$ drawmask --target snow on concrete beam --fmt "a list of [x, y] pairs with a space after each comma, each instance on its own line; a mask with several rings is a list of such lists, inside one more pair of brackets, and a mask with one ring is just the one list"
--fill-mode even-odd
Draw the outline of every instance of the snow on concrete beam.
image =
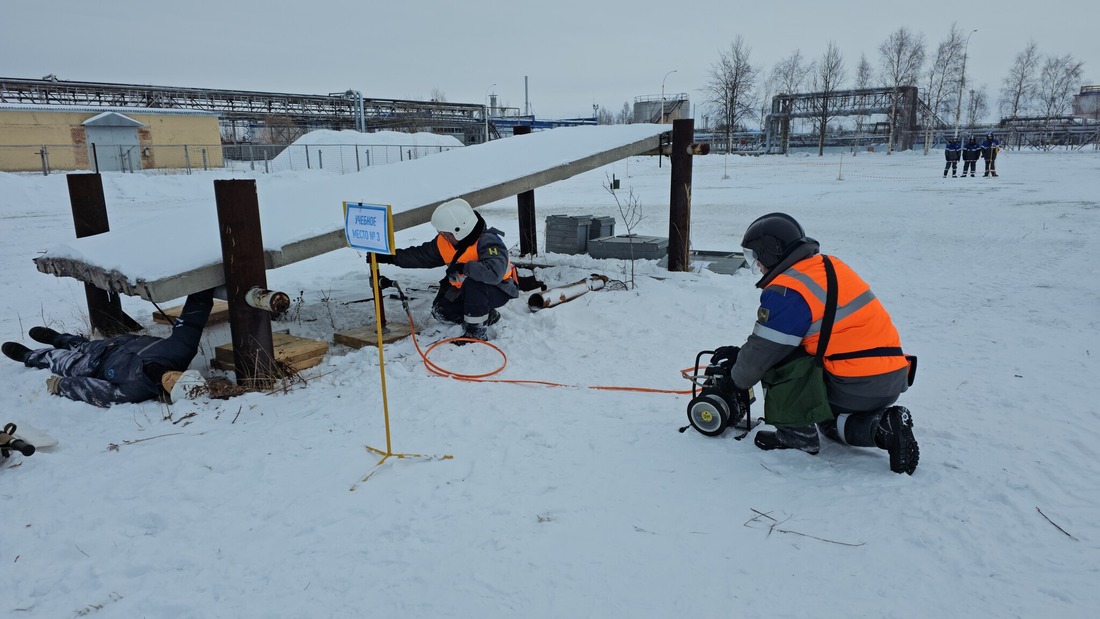
[[[273, 269], [346, 247], [342, 201], [358, 201], [391, 205], [397, 231], [428, 222], [436, 205], [459, 196], [477, 207], [586, 172], [633, 155], [653, 153], [668, 139], [669, 125], [637, 124], [562, 128], [461, 148], [397, 164], [370, 167], [358, 173], [337, 177], [260, 177], [258, 188], [266, 268]], [[53, 247], [34, 260], [39, 271], [61, 277], [71, 277], [113, 291], [159, 303], [225, 284], [213, 199], [208, 213], [190, 213], [166, 225], [163, 219], [128, 222], [112, 221], [112, 231]]]

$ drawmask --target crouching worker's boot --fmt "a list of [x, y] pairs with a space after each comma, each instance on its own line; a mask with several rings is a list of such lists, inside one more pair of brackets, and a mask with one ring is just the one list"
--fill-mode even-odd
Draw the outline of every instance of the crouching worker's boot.
[[13, 360], [21, 363], [25, 363], [26, 356], [30, 351], [30, 349], [20, 343], [14, 342], [4, 342], [0, 348], [4, 355]]
[[[488, 327], [488, 316], [482, 316], [474, 317], [465, 315], [463, 323], [463, 333], [461, 337], [471, 340], [487, 341], [490, 339]], [[455, 345], [463, 345], [469, 342], [465, 341], [456, 341]]]
[[906, 408], [899, 406], [893, 406], [888, 408], [882, 413], [875, 436], [875, 443], [879, 448], [889, 451], [890, 469], [896, 473], [904, 473], [912, 475], [919, 461], [919, 448], [912, 431], [913, 424], [910, 412]]
[[816, 456], [820, 448], [820, 444], [816, 425], [808, 426], [777, 426], [776, 431], [758, 431], [754, 438], [755, 445], [762, 450], [787, 449], [797, 449]]

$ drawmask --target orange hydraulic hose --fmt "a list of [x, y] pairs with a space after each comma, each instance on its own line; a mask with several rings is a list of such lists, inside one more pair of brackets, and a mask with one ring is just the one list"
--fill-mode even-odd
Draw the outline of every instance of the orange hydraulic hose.
[[[693, 390], [676, 390], [635, 387], [598, 385], [594, 386], [574, 385], [527, 379], [489, 379], [503, 370], [507, 364], [507, 357], [503, 350], [491, 342], [463, 337], [443, 339], [430, 345], [425, 351], [421, 349], [416, 334], [415, 325], [400, 287], [395, 283], [404, 306], [409, 321], [411, 334], [415, 347], [428, 371], [436, 375], [469, 382], [480, 382], [537, 385], [553, 387], [566, 387], [613, 391], [631, 391], [647, 393], [662, 393], [680, 395], [691, 395]], [[456, 343], [459, 342], [475, 343], [487, 346], [499, 353], [503, 360], [501, 366], [492, 371], [480, 374], [464, 374], [446, 369], [429, 360], [428, 356], [432, 350], [444, 343]]]

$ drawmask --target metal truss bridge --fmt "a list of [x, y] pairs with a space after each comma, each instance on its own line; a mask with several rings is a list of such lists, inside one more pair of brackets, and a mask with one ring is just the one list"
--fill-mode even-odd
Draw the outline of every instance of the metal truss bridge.
[[[73, 106], [197, 110], [217, 113], [222, 120], [223, 128], [264, 124], [274, 131], [273, 139], [293, 139], [313, 128], [340, 129], [422, 131], [460, 135], [465, 143], [481, 141], [484, 133], [484, 105], [390, 99], [365, 98], [355, 91], [318, 95], [70, 81], [47, 79], [0, 78], [0, 103], [16, 103], [46, 106]], [[232, 131], [229, 137], [233, 140], [237, 131]]]

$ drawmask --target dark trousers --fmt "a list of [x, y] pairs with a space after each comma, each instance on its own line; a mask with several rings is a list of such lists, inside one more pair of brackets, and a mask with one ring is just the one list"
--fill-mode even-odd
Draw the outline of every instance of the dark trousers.
[[963, 173], [964, 177], [968, 172], [974, 173], [976, 169], [976, 160], [968, 160], [964, 162], [964, 166]]
[[34, 350], [27, 354], [24, 363], [29, 367], [40, 369], [49, 369], [54, 374], [65, 377], [78, 376], [96, 376], [101, 360], [106, 349], [101, 345], [92, 350], [92, 343], [82, 336], [70, 334], [60, 334], [55, 341], [56, 348], [46, 348]]
[[478, 282], [467, 278], [461, 288], [454, 287], [445, 279], [441, 281], [440, 289], [433, 302], [433, 315], [442, 320], [455, 323], [463, 322], [466, 316], [475, 318], [488, 316], [490, 310], [501, 307], [507, 303], [511, 298], [497, 286]]
[[949, 170], [954, 174], [956, 174], [958, 161], [956, 160], [950, 160], [946, 162], [944, 170], [944, 176], [946, 176]]
[[[197, 352], [201, 337], [213, 304], [211, 290], [189, 295], [169, 337], [151, 342], [138, 351], [138, 355], [145, 363], [154, 362], [170, 370], [185, 370]], [[133, 336], [125, 335], [107, 339], [90, 341], [83, 336], [65, 333], [58, 335], [54, 342], [54, 347], [32, 350], [25, 358], [25, 366], [41, 369], [50, 369], [52, 373], [62, 376], [96, 376], [102, 361], [116, 348], [115, 344], [126, 341], [133, 342]]]

